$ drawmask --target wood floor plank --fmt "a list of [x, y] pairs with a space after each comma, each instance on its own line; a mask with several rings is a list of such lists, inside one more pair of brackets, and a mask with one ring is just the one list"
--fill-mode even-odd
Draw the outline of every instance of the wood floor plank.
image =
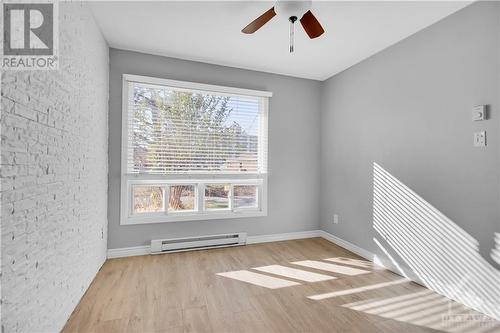
[[[415, 283], [407, 281], [390, 271], [375, 266], [356, 255], [323, 239], [308, 239], [258, 244], [229, 248], [157, 255], [142, 256], [107, 260], [68, 321], [62, 332], [89, 332], [98, 333], [129, 332], [133, 333], [188, 332], [211, 332], [218, 333], [253, 332], [260, 333], [289, 332], [352, 332], [391, 333], [408, 332], [413, 333], [443, 331], [469, 333], [500, 332], [500, 323], [490, 319], [447, 299]], [[244, 282], [217, 274], [245, 270], [271, 277], [283, 279], [301, 284], [275, 289], [270, 289], [254, 284], [250, 281]], [[278, 265], [336, 277], [332, 280], [309, 282], [254, 269], [270, 265]], [[365, 274], [351, 276], [295, 265], [291, 263], [307, 260], [327, 263], [369, 271]], [[442, 320], [448, 314], [452, 320]]]
[[188, 333], [193, 332], [206, 332], [208, 333], [213, 332], [212, 329], [209, 318], [208, 313], [206, 306], [200, 307], [194, 307], [183, 309], [183, 322], [184, 332]]

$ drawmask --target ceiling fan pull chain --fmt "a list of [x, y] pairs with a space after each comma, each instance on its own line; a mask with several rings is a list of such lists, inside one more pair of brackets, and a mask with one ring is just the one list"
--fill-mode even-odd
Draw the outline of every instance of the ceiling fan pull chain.
[[297, 19], [297, 17], [296, 16], [292, 16], [289, 18], [290, 24], [290, 45], [289, 49], [290, 53], [293, 53], [294, 51], [294, 24]]

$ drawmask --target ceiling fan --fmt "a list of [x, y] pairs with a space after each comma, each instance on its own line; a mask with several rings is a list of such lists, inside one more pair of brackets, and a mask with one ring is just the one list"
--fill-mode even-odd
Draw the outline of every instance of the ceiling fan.
[[290, 23], [290, 53], [294, 52], [294, 24], [300, 16], [300, 22], [310, 39], [313, 39], [319, 37], [324, 33], [324, 29], [311, 11], [311, 0], [307, 1], [302, 1], [278, 0], [273, 7], [264, 13], [241, 30], [246, 34], [251, 34], [255, 32], [278, 14], [280, 16], [287, 17]]

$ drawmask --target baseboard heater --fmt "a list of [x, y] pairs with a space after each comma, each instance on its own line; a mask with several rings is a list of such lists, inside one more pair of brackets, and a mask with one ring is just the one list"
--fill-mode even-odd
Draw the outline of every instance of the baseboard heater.
[[151, 254], [187, 251], [234, 246], [245, 245], [247, 236], [245, 232], [240, 233], [216, 235], [199, 236], [183, 238], [151, 240]]

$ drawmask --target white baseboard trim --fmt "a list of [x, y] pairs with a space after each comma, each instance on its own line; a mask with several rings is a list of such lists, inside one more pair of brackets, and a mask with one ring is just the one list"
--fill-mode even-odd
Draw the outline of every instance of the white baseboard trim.
[[[383, 266], [399, 275], [403, 275], [399, 269], [389, 261], [379, 258], [375, 261], [375, 255], [369, 251], [327, 232], [322, 230], [312, 230], [308, 231], [264, 235], [248, 236], [246, 244], [254, 244], [281, 241], [320, 237], [325, 239], [362, 257], [372, 262], [377, 261], [376, 263]], [[107, 254], [107, 259], [146, 255], [150, 254], [150, 248], [149, 244], [144, 246], [139, 246], [123, 248], [108, 249]], [[409, 278], [416, 282], [421, 283], [417, 277], [410, 274]], [[406, 273], [411, 272], [407, 267], [403, 267]]]
[[[321, 231], [319, 230], [313, 230], [309, 231], [295, 232], [290, 233], [274, 234], [267, 235], [249, 236], [247, 238], [247, 244], [253, 244], [270, 242], [290, 240], [299, 239], [309, 238], [320, 237]], [[140, 246], [122, 248], [108, 249], [107, 254], [107, 259], [126, 257], [144, 255], [150, 254], [150, 245]]]
[[309, 238], [320, 237], [320, 230], [312, 230], [310, 231], [294, 232], [290, 233], [274, 234], [267, 235], [249, 236], [247, 238], [247, 244], [253, 244], [270, 242], [290, 240], [301, 239]]
[[366, 250], [358, 246], [322, 230], [320, 230], [320, 237], [321, 237], [327, 240], [348, 250], [368, 260], [373, 262], [374, 258], [375, 255], [369, 251]]
[[[322, 230], [311, 230], [307, 231], [286, 233], [265, 235], [249, 236], [247, 238], [247, 244], [253, 244], [300, 239], [319, 237], [323, 238], [352, 252], [370, 261], [374, 262], [375, 255], [369, 251], [349, 242]], [[107, 254], [107, 259], [146, 255], [150, 254], [150, 248], [149, 244], [144, 246], [139, 246], [123, 248], [108, 249]], [[383, 266], [399, 274], [402, 274], [389, 262], [383, 261]]]
[[108, 249], [107, 252], [107, 259], [118, 258], [136, 256], [145, 255], [150, 254], [150, 246], [148, 245], [146, 246], [139, 246], [123, 248]]
[[424, 285], [424, 284], [412, 270], [408, 267], [404, 265], [399, 265], [399, 267], [389, 260], [377, 256], [373, 253], [347, 241], [331, 234], [325, 231], [321, 230], [320, 233], [322, 238], [323, 238], [366, 259], [395, 273], [419, 284]]
[[[319, 237], [323, 238], [364, 258], [374, 263], [375, 256], [374, 254], [358, 246], [322, 230], [312, 230], [308, 231], [264, 235], [250, 236], [247, 237], [247, 244], [253, 244], [300, 239]], [[149, 244], [144, 246], [139, 246], [123, 248], [108, 249], [107, 254], [107, 259], [146, 255], [150, 254], [150, 248]], [[389, 261], [378, 262], [377, 263], [394, 272], [401, 275], [401, 272]]]

